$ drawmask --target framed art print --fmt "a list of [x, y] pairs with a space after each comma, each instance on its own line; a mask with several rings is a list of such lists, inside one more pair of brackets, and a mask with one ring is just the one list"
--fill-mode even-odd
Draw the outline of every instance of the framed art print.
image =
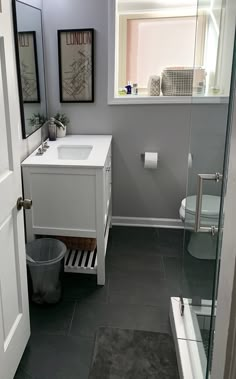
[[18, 32], [18, 40], [20, 72], [21, 79], [22, 93], [24, 103], [40, 103], [39, 78], [38, 69], [37, 54], [36, 35], [36, 31], [28, 31], [26, 32]]
[[58, 43], [59, 65], [60, 100], [60, 102], [67, 102], [71, 103], [80, 102], [94, 102], [94, 29], [74, 29], [72, 30], [58, 30]]

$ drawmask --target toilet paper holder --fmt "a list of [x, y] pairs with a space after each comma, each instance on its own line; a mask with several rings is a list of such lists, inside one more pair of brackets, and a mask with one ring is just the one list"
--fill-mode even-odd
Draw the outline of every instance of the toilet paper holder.
[[[142, 153], [140, 154], [141, 158], [142, 163], [143, 161], [144, 168], [149, 169], [156, 169], [158, 164], [159, 156], [158, 152], [156, 151], [150, 151], [148, 152]], [[152, 154], [154, 157], [153, 163], [152, 161], [152, 157], [151, 157], [151, 161], [150, 159], [150, 154], [152, 156]], [[147, 159], [150, 160], [150, 161], [149, 162], [147, 161], [146, 163], [146, 159]]]
[[[144, 162], [145, 157], [145, 153], [141, 153], [140, 156], [142, 161]], [[157, 153], [155, 152], [153, 151], [153, 153]], [[159, 154], [158, 155], [159, 157]]]
[[[145, 153], [141, 153], [140, 156], [142, 161], [144, 161], [145, 157]], [[154, 152], [152, 153], [158, 153], [156, 152], [152, 151]]]

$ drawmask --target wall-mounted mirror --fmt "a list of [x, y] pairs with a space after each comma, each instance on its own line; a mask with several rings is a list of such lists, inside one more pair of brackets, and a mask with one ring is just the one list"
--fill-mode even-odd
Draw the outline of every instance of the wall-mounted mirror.
[[18, 82], [21, 114], [22, 130], [23, 138], [27, 138], [29, 136], [42, 126], [47, 116], [46, 88], [45, 81], [44, 59], [43, 46], [42, 17], [41, 10], [28, 4], [17, 0], [13, 0], [13, 12], [15, 36], [16, 58], [17, 64]]

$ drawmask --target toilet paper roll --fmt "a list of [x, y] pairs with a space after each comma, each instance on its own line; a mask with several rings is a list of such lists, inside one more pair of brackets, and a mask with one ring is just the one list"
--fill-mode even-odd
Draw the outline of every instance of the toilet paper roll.
[[156, 152], [145, 152], [144, 157], [144, 168], [149, 169], [156, 169], [158, 164], [158, 153]]

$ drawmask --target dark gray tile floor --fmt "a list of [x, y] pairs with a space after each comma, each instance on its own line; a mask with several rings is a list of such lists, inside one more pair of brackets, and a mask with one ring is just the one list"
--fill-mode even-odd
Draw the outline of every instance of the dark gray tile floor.
[[175, 230], [128, 227], [113, 227], [110, 233], [106, 262], [106, 284], [103, 288], [96, 285], [96, 276], [90, 275], [64, 274], [63, 300], [58, 304], [54, 306], [43, 308], [30, 304], [31, 326], [31, 337], [19, 366], [15, 379], [87, 379], [91, 363], [96, 329], [101, 326], [107, 326], [156, 332], [170, 333], [168, 314], [170, 297], [182, 295], [190, 297], [192, 293], [195, 297], [211, 298], [214, 269], [214, 262], [200, 261], [190, 256], [186, 251], [183, 255], [183, 231]]

